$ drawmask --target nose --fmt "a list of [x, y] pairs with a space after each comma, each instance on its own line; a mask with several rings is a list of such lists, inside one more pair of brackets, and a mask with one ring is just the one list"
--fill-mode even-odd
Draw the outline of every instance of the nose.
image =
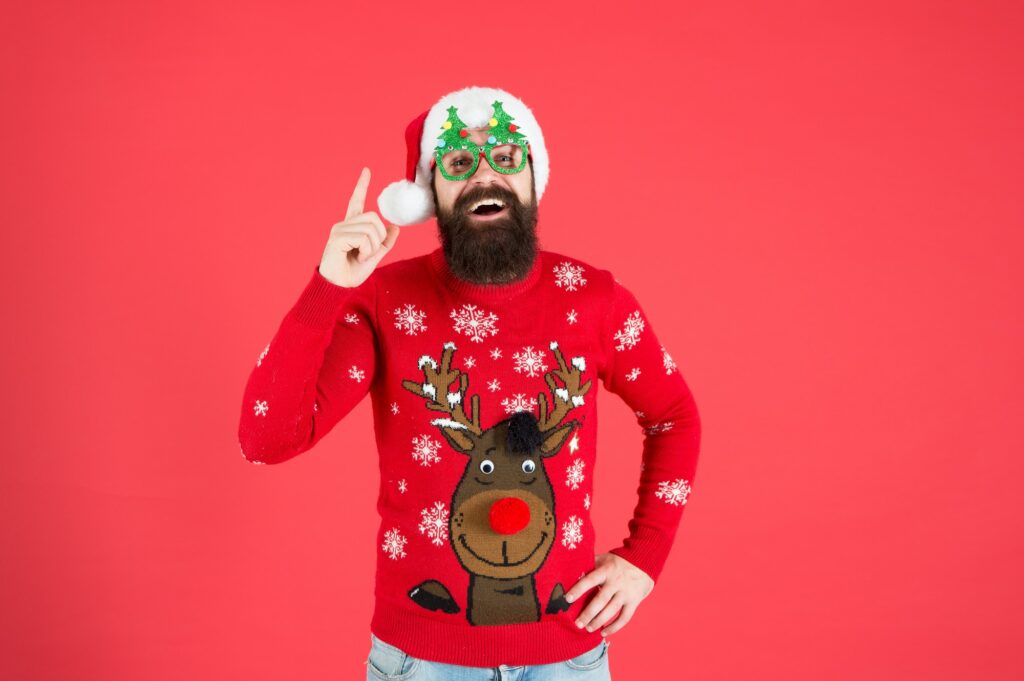
[[493, 183], [500, 178], [501, 174], [495, 171], [484, 156], [485, 151], [479, 151], [480, 157], [477, 168], [474, 172], [470, 179], [473, 184], [488, 184]]
[[517, 497], [505, 497], [493, 502], [489, 512], [489, 520], [491, 527], [496, 533], [508, 535], [517, 533], [527, 526], [531, 516], [529, 506], [521, 499]]

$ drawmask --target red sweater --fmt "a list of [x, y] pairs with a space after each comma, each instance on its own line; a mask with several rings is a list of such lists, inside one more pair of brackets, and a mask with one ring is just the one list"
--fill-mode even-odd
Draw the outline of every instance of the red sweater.
[[670, 550], [695, 476], [701, 426], [693, 395], [634, 296], [608, 272], [566, 255], [541, 250], [527, 277], [507, 285], [474, 285], [453, 275], [439, 247], [429, 254], [380, 265], [360, 287], [346, 288], [331, 284], [314, 267], [311, 279], [256, 362], [244, 392], [239, 433], [242, 456], [254, 463], [281, 463], [311, 448], [367, 394], [371, 394], [380, 469], [375, 607], [370, 629], [378, 638], [422, 659], [470, 666], [537, 665], [567, 660], [599, 644], [601, 632], [578, 629], [573, 622], [595, 591], [569, 605], [562, 595], [595, 565], [594, 531], [590, 516], [596, 458], [598, 381], [633, 408], [644, 436], [636, 509], [623, 544], [611, 550], [657, 580]]

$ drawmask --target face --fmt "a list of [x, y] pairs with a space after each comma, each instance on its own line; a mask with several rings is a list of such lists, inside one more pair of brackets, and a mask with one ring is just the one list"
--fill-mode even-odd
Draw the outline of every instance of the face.
[[[519, 279], [528, 272], [536, 257], [537, 243], [536, 233], [537, 203], [531, 159], [520, 173], [508, 174], [496, 172], [485, 159], [481, 158], [474, 174], [464, 180], [456, 181], [448, 180], [434, 167], [432, 183], [440, 241], [450, 268], [457, 277], [476, 283], [507, 283]], [[467, 128], [472, 141], [482, 146], [488, 137], [488, 128]], [[480, 200], [498, 200], [504, 205], [498, 211], [480, 205]]]

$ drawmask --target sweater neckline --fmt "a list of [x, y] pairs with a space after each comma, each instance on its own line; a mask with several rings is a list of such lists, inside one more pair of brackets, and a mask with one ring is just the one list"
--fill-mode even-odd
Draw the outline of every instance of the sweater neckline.
[[451, 291], [458, 296], [482, 299], [501, 299], [519, 295], [530, 289], [539, 280], [542, 268], [542, 252], [538, 249], [531, 268], [524, 277], [509, 283], [491, 284], [477, 284], [463, 279], [454, 274], [449, 267], [442, 247], [439, 246], [429, 254], [429, 263], [433, 272], [443, 287]]

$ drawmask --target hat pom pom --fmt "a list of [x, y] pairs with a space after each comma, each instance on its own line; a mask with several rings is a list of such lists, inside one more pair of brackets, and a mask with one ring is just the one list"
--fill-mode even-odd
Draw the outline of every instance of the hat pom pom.
[[394, 224], [402, 226], [423, 222], [434, 214], [433, 198], [431, 192], [419, 184], [404, 179], [390, 184], [382, 191], [377, 200], [378, 208], [385, 219]]

